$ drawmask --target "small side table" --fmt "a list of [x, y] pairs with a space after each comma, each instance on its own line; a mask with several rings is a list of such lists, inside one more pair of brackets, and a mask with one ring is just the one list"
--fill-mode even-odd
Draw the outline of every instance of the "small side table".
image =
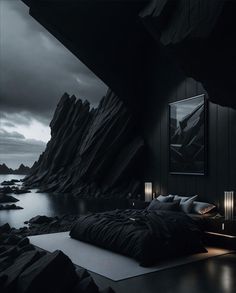
[[220, 217], [222, 218], [212, 218], [206, 219], [206, 224], [204, 236], [206, 244], [212, 246], [236, 250], [236, 219], [234, 219], [229, 221], [224, 219], [224, 217]]

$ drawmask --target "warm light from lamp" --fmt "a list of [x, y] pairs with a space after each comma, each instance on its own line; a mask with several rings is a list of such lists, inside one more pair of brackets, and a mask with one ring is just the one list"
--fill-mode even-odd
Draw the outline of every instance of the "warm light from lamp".
[[145, 182], [145, 201], [148, 202], [152, 201], [152, 183], [150, 182]]
[[224, 200], [225, 216], [225, 220], [233, 220], [234, 216], [234, 192], [232, 191], [225, 191], [224, 196]]

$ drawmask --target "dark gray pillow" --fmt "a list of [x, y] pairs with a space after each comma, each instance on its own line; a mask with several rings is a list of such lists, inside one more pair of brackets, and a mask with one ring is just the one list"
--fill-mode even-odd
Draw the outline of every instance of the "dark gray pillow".
[[179, 203], [180, 203], [179, 201], [171, 202], [160, 202], [159, 200], [155, 199], [153, 200], [152, 201], [147, 208], [147, 210], [158, 210], [175, 211], [179, 211]]
[[187, 214], [191, 213], [193, 206], [194, 200], [199, 196], [197, 195], [194, 196], [186, 200], [182, 201], [180, 200], [182, 199], [178, 198], [180, 201], [180, 210]]
[[159, 195], [157, 198], [158, 201], [161, 202], [173, 202], [174, 198], [175, 197], [171, 195], [165, 196], [167, 195]]
[[208, 213], [214, 209], [216, 208], [216, 206], [212, 204], [204, 202], [202, 202], [194, 201], [193, 204], [192, 212], [198, 214], [202, 215]]

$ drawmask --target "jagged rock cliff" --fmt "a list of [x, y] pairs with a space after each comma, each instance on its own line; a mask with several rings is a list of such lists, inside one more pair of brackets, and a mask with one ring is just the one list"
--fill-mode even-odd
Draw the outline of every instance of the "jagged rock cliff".
[[123, 197], [127, 197], [128, 193], [135, 195], [140, 193], [142, 173], [141, 175], [144, 144], [143, 140], [138, 134], [134, 121], [121, 100], [110, 91], [108, 91], [106, 96], [102, 99], [97, 109], [90, 109], [90, 105], [87, 101], [83, 102], [74, 96], [70, 97], [68, 94], [64, 94], [57, 107], [50, 125], [51, 129], [51, 139], [48, 143], [45, 151], [34, 166], [32, 173], [26, 179], [24, 184], [30, 187], [38, 187], [42, 190], [63, 193], [70, 193], [82, 197], [110, 197], [114, 196]]
[[26, 166], [23, 164], [20, 165], [18, 169], [13, 170], [13, 169], [8, 167], [7, 165], [3, 163], [4, 164], [0, 164], [0, 174], [14, 174], [25, 175], [29, 174], [31, 169], [29, 168], [31, 167]]

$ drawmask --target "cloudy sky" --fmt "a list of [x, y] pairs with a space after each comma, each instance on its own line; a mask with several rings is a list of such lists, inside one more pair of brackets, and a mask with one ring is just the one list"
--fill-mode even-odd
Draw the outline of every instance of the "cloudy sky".
[[63, 93], [75, 94], [79, 98], [89, 100], [92, 105], [96, 106], [105, 93], [107, 88], [105, 84], [100, 80], [84, 65], [28, 14], [28, 7], [23, 4], [20, 0], [0, 0], [0, 163], [5, 163], [10, 167], [15, 168], [21, 163], [32, 165], [42, 151], [44, 150], [46, 143], [50, 138], [50, 130], [48, 126], [56, 106]]

